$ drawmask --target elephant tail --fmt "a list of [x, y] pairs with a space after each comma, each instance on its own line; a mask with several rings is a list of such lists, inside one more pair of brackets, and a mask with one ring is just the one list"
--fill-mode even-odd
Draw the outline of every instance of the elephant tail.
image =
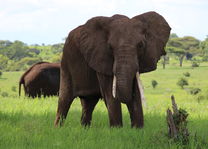
[[25, 84], [24, 79], [24, 77], [21, 77], [19, 83], [19, 97], [21, 94], [21, 87], [22, 83], [24, 87], [25, 86], [24, 82]]

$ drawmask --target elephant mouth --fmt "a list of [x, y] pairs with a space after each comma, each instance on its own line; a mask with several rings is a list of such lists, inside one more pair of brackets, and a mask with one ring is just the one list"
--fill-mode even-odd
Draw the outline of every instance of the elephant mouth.
[[[145, 103], [145, 98], [144, 93], [143, 86], [141, 81], [139, 72], [136, 72], [135, 77], [136, 77], [136, 81], [140, 95], [140, 96], [142, 103], [146, 104]], [[116, 92], [117, 86], [116, 85], [117, 79], [115, 75], [114, 74], [112, 88], [112, 92], [113, 98], [117, 99], [119, 98], [116, 98]], [[119, 100], [123, 101], [127, 101], [125, 100], [123, 100], [119, 99]]]

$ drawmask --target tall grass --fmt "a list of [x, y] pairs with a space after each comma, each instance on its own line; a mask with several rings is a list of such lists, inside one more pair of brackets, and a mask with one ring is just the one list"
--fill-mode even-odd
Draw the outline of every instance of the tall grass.
[[[191, 75], [188, 79], [189, 83], [189, 87], [199, 87], [204, 93], [208, 87], [208, 81], [206, 80], [208, 72], [208, 68], [207, 66], [195, 68], [193, 69], [187, 66], [180, 68], [171, 67], [164, 70], [159, 67], [157, 71], [141, 75], [145, 90], [145, 95], [147, 99], [147, 105], [144, 109], [145, 125], [144, 129], [134, 129], [130, 128], [130, 121], [128, 111], [125, 105], [122, 106], [124, 128], [109, 128], [107, 111], [105, 105], [102, 100], [97, 105], [93, 114], [92, 124], [90, 128], [83, 128], [80, 123], [81, 111], [81, 106], [78, 98], [73, 102], [64, 126], [60, 128], [54, 128], [53, 123], [55, 117], [58, 97], [52, 97], [36, 99], [30, 99], [23, 96], [18, 97], [18, 91], [12, 91], [12, 86], [17, 86], [21, 72], [4, 72], [2, 77], [0, 79], [0, 148], [9, 149], [28, 149], [32, 148], [43, 149], [64, 149], [68, 148], [73, 149], [91, 148], [92, 149], [96, 148], [107, 149], [117, 148], [122, 149], [130, 149], [139, 148], [144, 149], [148, 148], [175, 149], [185, 148], [190, 149], [203, 149], [208, 148], [208, 99], [205, 99], [199, 102], [195, 99], [197, 95], [193, 96], [188, 93], [187, 89], [182, 90], [182, 89], [176, 85], [178, 78], [182, 77], [184, 72], [190, 72]], [[187, 110], [189, 114], [188, 121], [188, 127], [190, 134], [190, 141], [187, 146], [183, 146], [177, 142], [177, 143], [167, 137], [166, 112], [167, 108], [171, 106], [170, 97], [174, 93], [178, 106]], [[158, 82], [157, 88], [153, 89], [150, 82], [154, 79]], [[1, 96], [1, 92], [7, 92], [9, 96], [5, 98]]]

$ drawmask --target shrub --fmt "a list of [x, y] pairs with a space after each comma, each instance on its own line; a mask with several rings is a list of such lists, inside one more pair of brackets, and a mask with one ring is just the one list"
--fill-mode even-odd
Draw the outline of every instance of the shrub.
[[16, 92], [16, 86], [12, 86], [11, 90], [14, 92]]
[[188, 72], [186, 72], [182, 74], [186, 77], [190, 77], [190, 73]]
[[157, 88], [155, 87], [159, 84], [158, 83], [156, 80], [152, 80], [152, 87], [155, 88]]
[[190, 90], [190, 94], [195, 95], [199, 93], [200, 91], [201, 93], [201, 89], [199, 88], [193, 88]]
[[207, 56], [203, 56], [202, 59], [202, 61], [208, 61], [208, 54]]
[[196, 99], [198, 102], [199, 103], [206, 98], [205, 97], [204, 95], [200, 95], [196, 97]]
[[2, 92], [1, 95], [3, 97], [8, 97], [8, 93], [6, 92]]
[[0, 71], [0, 77], [1, 77], [3, 73]]
[[198, 102], [199, 104], [200, 102], [200, 101], [204, 100], [208, 100], [208, 90], [201, 92], [196, 95], [195, 98]]
[[188, 85], [188, 81], [184, 78], [180, 78], [177, 83], [177, 85], [181, 87], [183, 90], [184, 86], [187, 86]]
[[197, 62], [193, 62], [192, 65], [192, 67], [199, 67], [199, 64]]

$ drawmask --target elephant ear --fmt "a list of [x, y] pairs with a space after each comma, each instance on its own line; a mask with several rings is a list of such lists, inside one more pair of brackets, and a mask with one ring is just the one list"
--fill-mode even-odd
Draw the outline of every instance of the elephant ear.
[[111, 23], [112, 18], [108, 17], [96, 17], [87, 21], [82, 27], [80, 34], [80, 51], [81, 53], [84, 57], [89, 66], [96, 71], [107, 75], [112, 75], [113, 61], [114, 61], [113, 57], [112, 52], [108, 46], [107, 42], [108, 34], [108, 28], [110, 21]]
[[171, 28], [170, 27], [166, 21], [162, 16], [155, 12], [149, 12], [136, 16], [133, 18], [131, 18], [141, 22], [142, 22], [144, 28], [143, 28], [146, 40], [146, 42], [143, 60], [140, 65], [142, 65], [143, 69], [142, 72], [147, 72], [155, 70], [157, 67], [157, 63], [161, 56], [166, 54], [164, 48], [169, 38]]

